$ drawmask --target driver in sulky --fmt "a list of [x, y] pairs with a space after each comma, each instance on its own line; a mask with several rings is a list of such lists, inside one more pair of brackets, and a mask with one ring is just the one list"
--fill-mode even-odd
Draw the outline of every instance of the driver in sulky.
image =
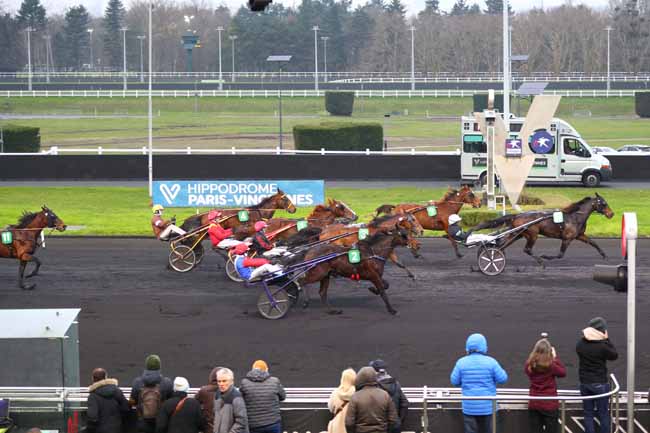
[[163, 205], [157, 204], [152, 207], [153, 215], [151, 222], [152, 228], [155, 236], [162, 241], [166, 241], [179, 236], [186, 234], [184, 230], [176, 226], [176, 221], [174, 216], [169, 220], [165, 220], [162, 216], [164, 209]]

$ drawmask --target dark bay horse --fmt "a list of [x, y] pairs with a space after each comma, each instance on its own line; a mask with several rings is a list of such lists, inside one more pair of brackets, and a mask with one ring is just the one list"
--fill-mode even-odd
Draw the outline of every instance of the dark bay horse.
[[333, 310], [328, 301], [327, 293], [331, 277], [336, 275], [371, 282], [374, 286], [368, 288], [372, 293], [381, 296], [389, 313], [396, 314], [397, 312], [391, 305], [385, 291], [389, 288], [389, 283], [383, 279], [383, 274], [386, 260], [396, 247], [408, 245], [408, 234], [406, 230], [395, 227], [391, 230], [379, 231], [366, 240], [359, 241], [357, 245], [361, 255], [361, 262], [354, 264], [350, 262], [347, 254], [349, 247], [330, 244], [321, 245], [310, 250], [304, 258], [308, 260], [334, 253], [341, 253], [337, 257], [319, 264], [307, 272], [299, 281], [305, 288], [306, 299], [303, 306], [308, 307], [309, 299], [309, 292], [306, 286], [316, 282], [320, 283], [319, 293], [323, 304], [327, 307], [330, 314], [340, 314], [341, 310]]
[[[439, 201], [432, 201], [427, 204], [411, 203], [404, 203], [396, 205], [383, 205], [376, 209], [378, 215], [382, 213], [390, 214], [407, 213], [413, 214], [424, 229], [431, 230], [441, 230], [445, 232], [450, 241], [455, 253], [458, 258], [462, 257], [458, 250], [457, 242], [449, 235], [448, 230], [449, 226], [448, 219], [451, 214], [457, 214], [464, 204], [468, 204], [475, 208], [481, 207], [481, 200], [479, 196], [475, 195], [469, 186], [465, 185], [458, 190], [450, 188]], [[434, 216], [429, 216], [427, 209], [428, 205], [435, 205], [438, 213]]]
[[[604, 198], [596, 192], [595, 197], [586, 197], [562, 209], [564, 222], [560, 224], [554, 223], [552, 217], [553, 211], [533, 211], [504, 216], [491, 221], [484, 222], [476, 226], [473, 231], [484, 229], [501, 227], [514, 228], [533, 221], [538, 218], [546, 216], [547, 218], [529, 227], [516, 237], [523, 236], [526, 240], [524, 252], [534, 258], [539, 264], [543, 266], [543, 259], [549, 260], [562, 258], [571, 242], [576, 239], [594, 247], [603, 258], [608, 258], [603, 250], [590, 238], [585, 233], [589, 217], [594, 212], [604, 215], [609, 219], [613, 217], [614, 213]], [[560, 252], [555, 256], [542, 255], [537, 257], [531, 252], [539, 235], [561, 240]], [[515, 239], [510, 239], [506, 243], [511, 243]]]
[[[16, 225], [12, 225], [1, 231], [8, 231], [12, 233], [13, 241], [10, 245], [0, 244], [0, 257], [5, 258], [14, 258], [20, 260], [19, 269], [19, 288], [26, 290], [31, 290], [35, 288], [35, 284], [26, 284], [25, 279], [37, 275], [41, 265], [41, 261], [34, 255], [39, 245], [39, 239], [44, 228], [51, 228], [60, 231], [65, 231], [66, 226], [60, 218], [51, 210], [44, 206], [41, 211], [33, 213], [28, 212], [24, 212]], [[24, 273], [28, 262], [33, 262], [36, 266], [32, 272], [25, 276]]]
[[[289, 198], [283, 191], [279, 190], [276, 193], [261, 200], [258, 204], [241, 209], [225, 209], [221, 210], [222, 214], [220, 221], [221, 226], [225, 228], [234, 228], [242, 224], [237, 217], [239, 211], [244, 209], [248, 211], [249, 217], [249, 221], [253, 223], [260, 220], [272, 218], [276, 210], [285, 210], [290, 213], [296, 213], [296, 207]], [[187, 232], [205, 225], [209, 224], [208, 216], [209, 212], [206, 212], [188, 217], [180, 227]]]

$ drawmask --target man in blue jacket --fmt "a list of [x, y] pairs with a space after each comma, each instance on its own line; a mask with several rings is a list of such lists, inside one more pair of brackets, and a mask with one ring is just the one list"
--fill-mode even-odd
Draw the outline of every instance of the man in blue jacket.
[[[496, 396], [496, 385], [505, 383], [508, 378], [507, 374], [495, 359], [487, 355], [487, 339], [481, 334], [476, 333], [469, 336], [466, 342], [466, 349], [467, 355], [457, 361], [451, 375], [451, 385], [462, 387], [462, 396]], [[465, 433], [492, 433], [492, 400], [463, 400], [462, 405]]]

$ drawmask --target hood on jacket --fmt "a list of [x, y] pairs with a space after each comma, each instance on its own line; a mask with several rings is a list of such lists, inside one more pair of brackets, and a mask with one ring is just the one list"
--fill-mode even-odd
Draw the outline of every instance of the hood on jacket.
[[213, 385], [218, 385], [217, 378], [217, 372], [224, 367], [216, 367], [210, 372], [208, 380], [208, 384]]
[[114, 396], [117, 390], [118, 383], [117, 379], [108, 378], [94, 383], [88, 387], [89, 392], [94, 392], [99, 395], [106, 398], [110, 398]]
[[606, 334], [592, 327], [588, 327], [582, 330], [583, 338], [589, 341], [600, 341], [605, 340], [608, 338]]
[[153, 386], [162, 382], [162, 375], [160, 370], [144, 370], [142, 377], [143, 383], [146, 386]]
[[377, 386], [377, 374], [373, 367], [362, 367], [357, 374], [355, 381], [355, 386], [356, 390], [360, 390], [362, 388], [366, 386]]
[[471, 334], [467, 339], [466, 344], [466, 350], [468, 354], [470, 353], [477, 352], [482, 354], [486, 354], [488, 350], [487, 341], [483, 335], [479, 333]]
[[270, 377], [271, 377], [269, 373], [265, 371], [258, 369], [252, 369], [251, 371], [247, 373], [246, 378], [252, 381], [257, 382], [262, 382], [266, 380]]
[[392, 396], [397, 392], [397, 381], [391, 376], [387, 373], [384, 372], [377, 375], [377, 381], [380, 387], [386, 391]]

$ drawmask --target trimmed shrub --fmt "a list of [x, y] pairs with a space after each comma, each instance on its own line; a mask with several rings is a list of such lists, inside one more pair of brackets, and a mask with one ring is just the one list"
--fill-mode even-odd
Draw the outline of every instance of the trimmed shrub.
[[340, 116], [352, 116], [355, 93], [351, 91], [325, 91], [325, 103], [326, 109], [330, 114]]
[[5, 153], [18, 153], [39, 152], [41, 143], [40, 128], [35, 127], [12, 125], [6, 125], [2, 127], [3, 133], [4, 144], [3, 148]]
[[321, 150], [321, 148], [328, 150], [357, 151], [365, 151], [365, 149], [369, 149], [373, 151], [379, 151], [383, 150], [383, 129], [381, 124], [377, 123], [354, 123], [332, 122], [325, 122], [318, 125], [297, 125], [293, 127], [294, 143], [296, 150]]
[[635, 94], [635, 110], [638, 115], [643, 118], [650, 118], [650, 92], [638, 92], [638, 90]]

